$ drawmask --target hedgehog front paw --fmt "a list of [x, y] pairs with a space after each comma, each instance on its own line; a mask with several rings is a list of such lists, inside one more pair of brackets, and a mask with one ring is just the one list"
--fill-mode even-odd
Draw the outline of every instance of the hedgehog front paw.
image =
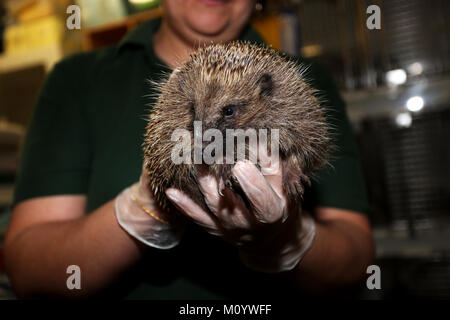
[[231, 190], [235, 190], [238, 188], [239, 184], [237, 180], [234, 176], [230, 174], [225, 178], [222, 180], [221, 178], [222, 182], [223, 180], [222, 187], [219, 182], [219, 193], [224, 191], [227, 188]]

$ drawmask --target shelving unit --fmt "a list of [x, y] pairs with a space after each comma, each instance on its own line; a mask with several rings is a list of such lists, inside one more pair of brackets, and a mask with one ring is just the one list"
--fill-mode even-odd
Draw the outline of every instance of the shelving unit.
[[43, 65], [46, 71], [49, 71], [57, 61], [59, 61], [63, 56], [63, 51], [62, 47], [58, 45], [48, 47], [34, 50], [31, 55], [30, 52], [18, 53], [11, 55], [6, 55], [0, 56], [0, 73], [10, 72], [35, 66]]

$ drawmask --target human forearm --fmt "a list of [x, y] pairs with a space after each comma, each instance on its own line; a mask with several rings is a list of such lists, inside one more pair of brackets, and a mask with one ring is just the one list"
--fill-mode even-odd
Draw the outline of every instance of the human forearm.
[[373, 259], [374, 255], [374, 245], [370, 230], [365, 231], [350, 221], [336, 219], [334, 220], [316, 222], [316, 235], [311, 247], [296, 268], [289, 272], [290, 278], [294, 279], [296, 285], [303, 290], [311, 292], [322, 293], [335, 289], [354, 285], [361, 281], [365, 273], [367, 267]]
[[[140, 255], [140, 246], [137, 241], [130, 237], [118, 224], [114, 214], [114, 202], [110, 201], [89, 215], [79, 218], [66, 221], [57, 221], [33, 225], [11, 239], [7, 239], [5, 246], [6, 267], [15, 290], [19, 297], [31, 297], [39, 295], [54, 295], [71, 297], [91, 295], [115, 280], [118, 275], [139, 259]], [[69, 265], [78, 265], [81, 270], [81, 290], [68, 290], [66, 283], [68, 275], [65, 271]]]

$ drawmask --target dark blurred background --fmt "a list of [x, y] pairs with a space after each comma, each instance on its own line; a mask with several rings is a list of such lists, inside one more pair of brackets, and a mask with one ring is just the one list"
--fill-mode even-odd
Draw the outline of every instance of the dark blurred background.
[[[361, 290], [360, 297], [370, 299], [403, 298], [450, 298], [450, 150], [450, 0], [268, 0], [258, 2], [252, 23], [275, 48], [317, 60], [332, 74], [348, 106], [348, 114], [353, 126], [368, 187], [371, 209], [370, 216], [377, 244], [377, 264], [381, 267], [382, 290]], [[21, 145], [39, 88], [54, 63], [71, 53], [83, 50], [91, 50], [116, 43], [139, 23], [162, 14], [158, 0], [4, 0], [0, 6], [0, 240], [8, 223], [12, 189], [17, 171]], [[65, 25], [65, 9], [72, 3], [79, 4], [82, 12], [82, 30], [68, 30]], [[381, 29], [369, 29], [365, 22], [374, 13], [365, 11], [372, 4], [380, 9]], [[0, 271], [0, 298], [13, 298], [7, 278]]]

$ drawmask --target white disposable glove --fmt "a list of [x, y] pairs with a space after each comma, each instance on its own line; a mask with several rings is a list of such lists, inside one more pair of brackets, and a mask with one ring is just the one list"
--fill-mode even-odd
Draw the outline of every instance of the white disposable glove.
[[156, 207], [151, 192], [148, 187], [148, 176], [143, 168], [141, 176], [138, 182], [123, 190], [115, 199], [115, 212], [119, 225], [132, 236], [147, 245], [159, 249], [169, 249], [174, 247], [180, 242], [184, 229], [184, 221], [171, 215]]
[[241, 198], [229, 189], [218, 188], [224, 184], [206, 173], [200, 175], [198, 181], [206, 202], [212, 214], [206, 212], [190, 198], [181, 191], [176, 189], [168, 189], [166, 193], [173, 203], [185, 214], [210, 233], [222, 237], [227, 241], [238, 247], [241, 258], [245, 265], [257, 271], [272, 273], [287, 271], [294, 269], [311, 246], [315, 235], [315, 220], [300, 209], [300, 202], [291, 208], [287, 208], [287, 200], [282, 187], [282, 168], [280, 162], [275, 165], [266, 160], [267, 167], [261, 162], [261, 172], [251, 162], [237, 162], [233, 169], [233, 173], [250, 203], [248, 208]]

